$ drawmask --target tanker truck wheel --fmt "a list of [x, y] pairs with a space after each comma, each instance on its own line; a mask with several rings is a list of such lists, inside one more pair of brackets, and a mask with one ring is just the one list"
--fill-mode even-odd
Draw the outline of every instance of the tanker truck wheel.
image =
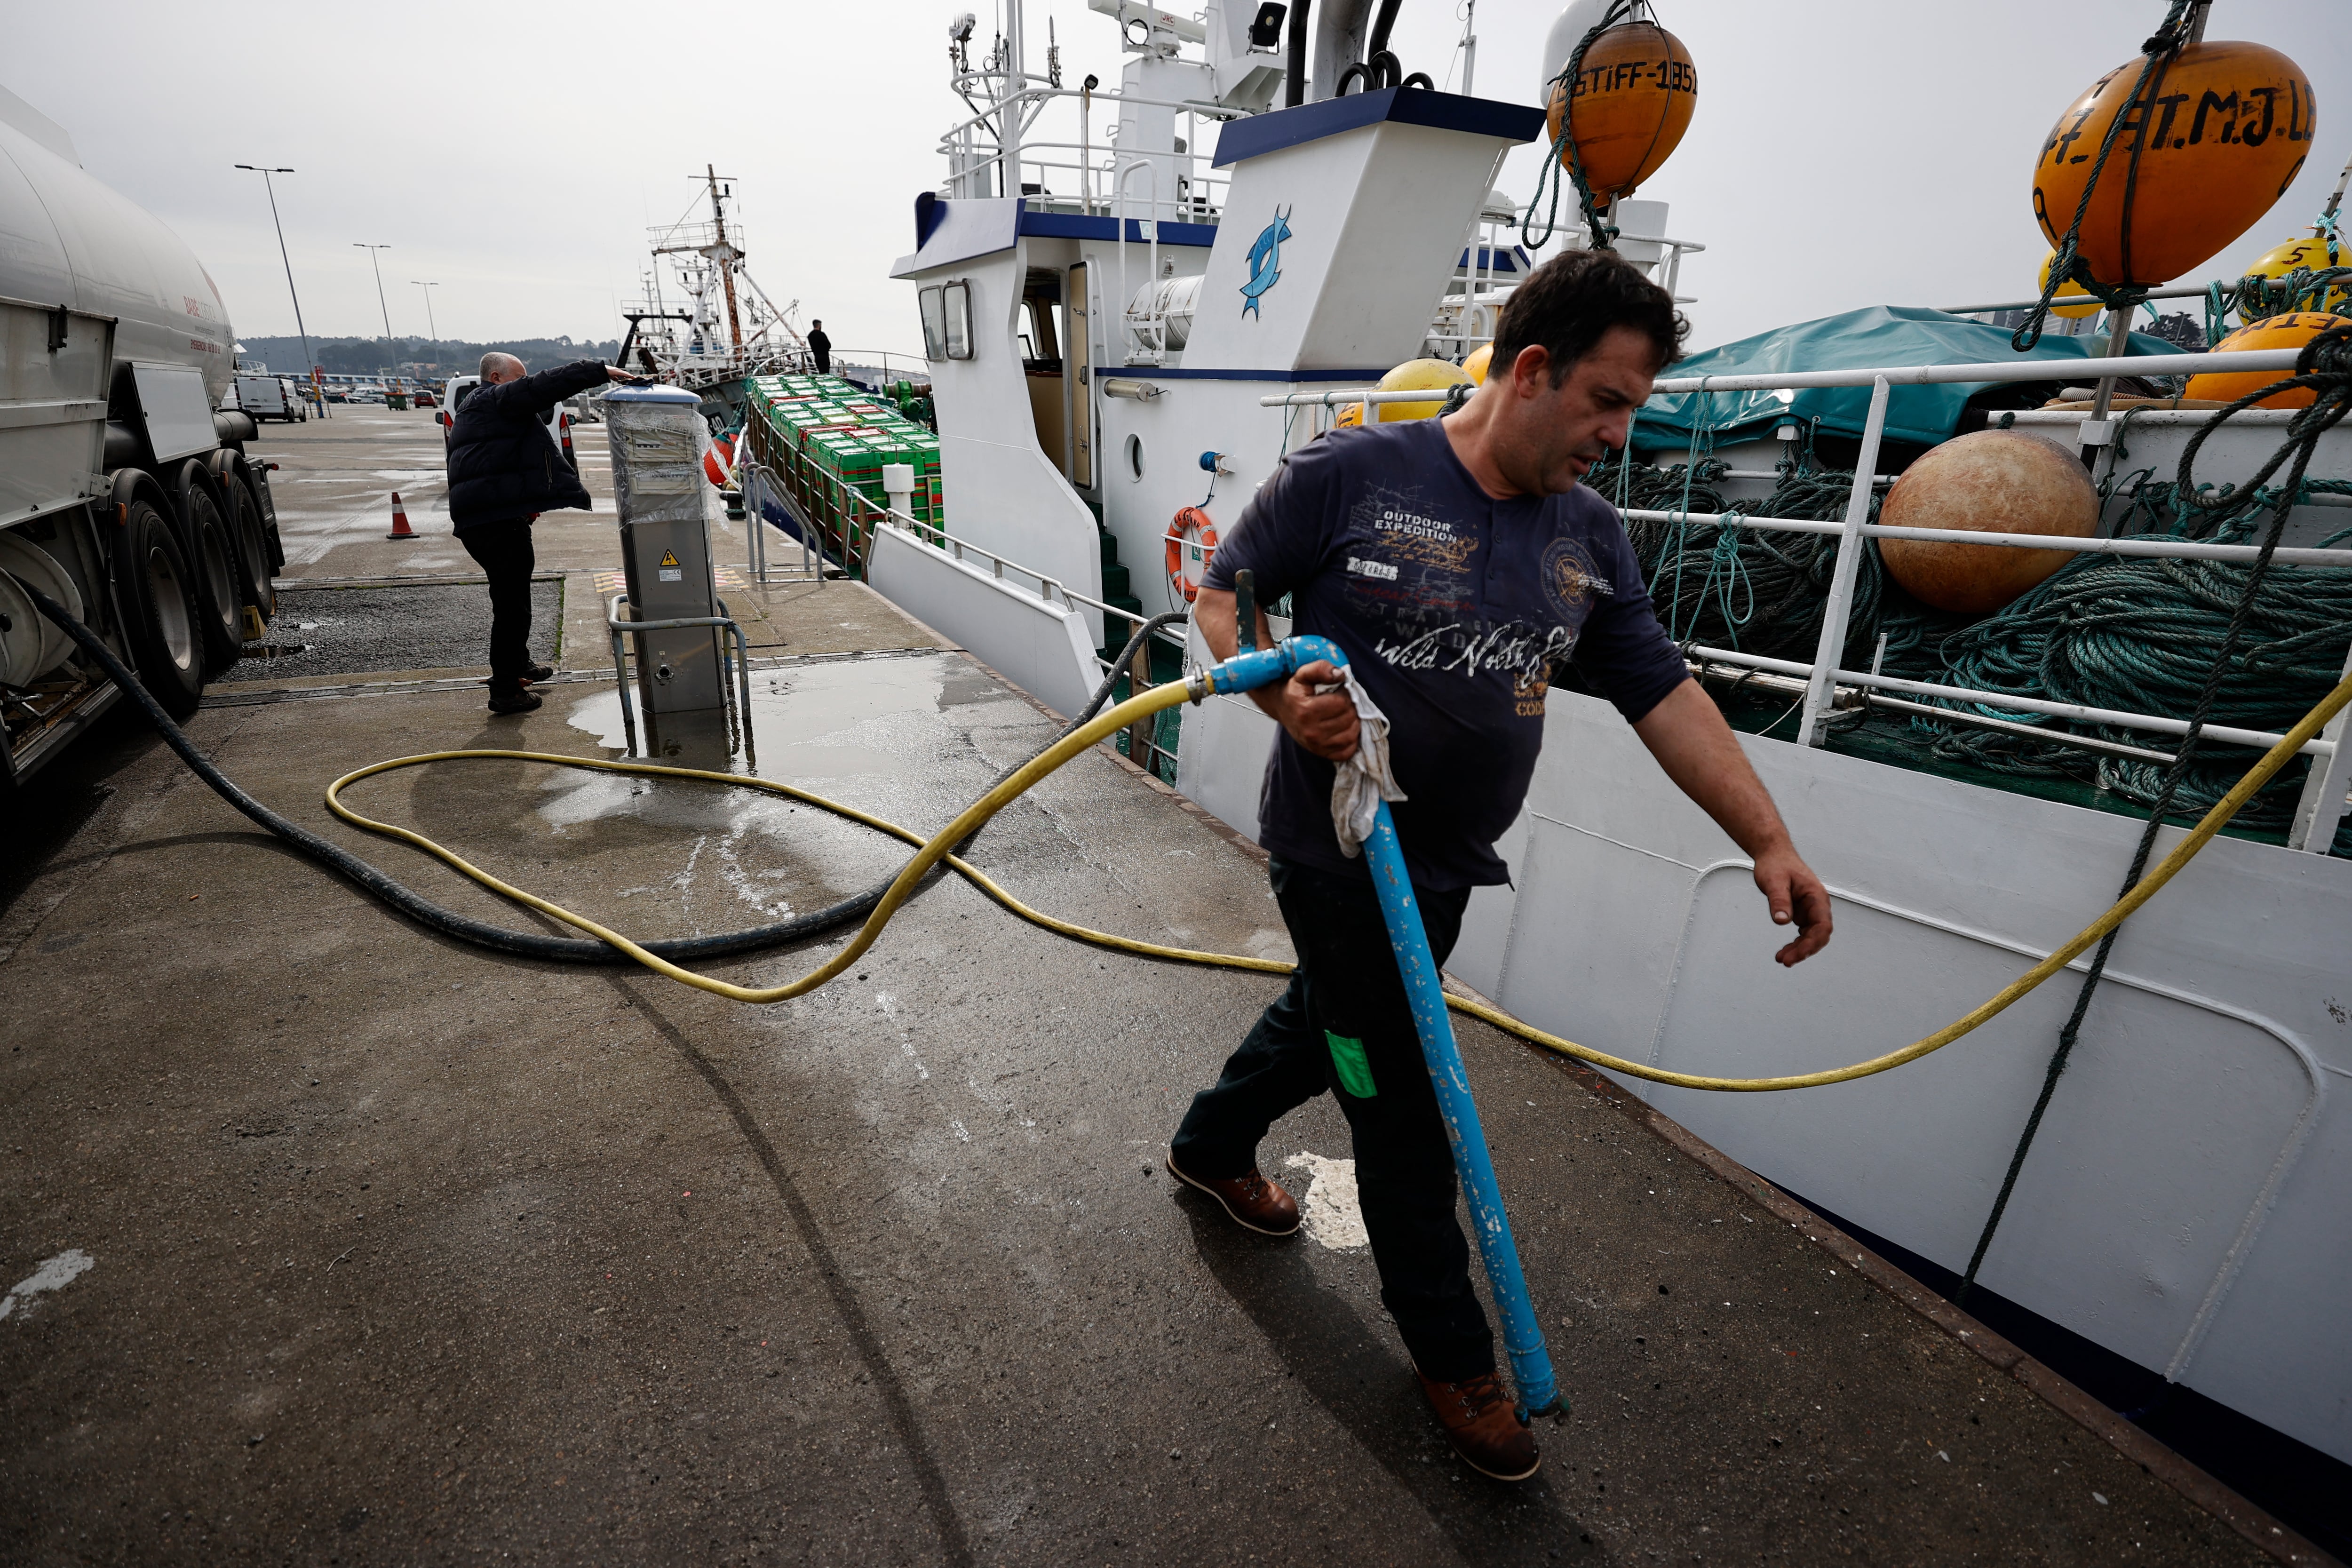
[[204, 682], [205, 657], [196, 590], [176, 533], [164, 515], [147, 499], [130, 501], [121, 538], [121, 565], [127, 595], [128, 633], [134, 663], [142, 684], [173, 719], [184, 720], [196, 711]]
[[231, 526], [203, 486], [191, 481], [185, 489], [190, 537], [196, 555], [192, 563], [205, 671], [209, 676], [226, 670], [241, 657], [243, 642], [236, 541]]
[[270, 563], [270, 552], [259, 508], [246, 482], [232, 471], [220, 477], [230, 504], [235, 544], [238, 595], [241, 605], [253, 606], [266, 625], [276, 614], [274, 584]]

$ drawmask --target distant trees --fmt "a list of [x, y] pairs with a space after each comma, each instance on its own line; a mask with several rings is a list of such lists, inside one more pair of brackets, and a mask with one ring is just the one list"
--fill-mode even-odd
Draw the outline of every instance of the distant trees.
[[[483, 354], [493, 351], [512, 353], [535, 369], [584, 358], [613, 359], [618, 352], [619, 341], [577, 341], [567, 336], [482, 342], [444, 339], [437, 343], [422, 337], [312, 339], [312, 362], [330, 374], [367, 375], [414, 363], [438, 363], [437, 375], [472, 373]], [[242, 337], [242, 359], [266, 363], [273, 373], [297, 374], [308, 373], [299, 337]]]

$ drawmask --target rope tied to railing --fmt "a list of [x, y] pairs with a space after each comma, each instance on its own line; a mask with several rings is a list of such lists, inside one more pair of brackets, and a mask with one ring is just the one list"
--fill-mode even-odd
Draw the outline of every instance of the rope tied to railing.
[[2164, 24], [2140, 46], [2144, 59], [2131, 94], [2108, 124], [2069, 226], [2057, 247], [2042, 282], [2040, 297], [2012, 337], [2012, 347], [2021, 353], [2029, 352], [2039, 343], [2053, 300], [2059, 289], [2071, 280], [2114, 310], [2129, 312], [2146, 300], [2150, 286], [2106, 285], [2093, 276], [2079, 256], [2080, 232], [2102, 174], [2127, 121], [2144, 136], [2152, 120], [2143, 96], [2161, 62], [2178, 52], [2190, 39], [2188, 17], [2195, 0], [2171, 0]]

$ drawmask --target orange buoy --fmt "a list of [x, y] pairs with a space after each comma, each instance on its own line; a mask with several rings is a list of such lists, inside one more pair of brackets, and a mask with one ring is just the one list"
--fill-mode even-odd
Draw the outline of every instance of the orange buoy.
[[[2251, 227], [2276, 201], [2299, 171], [2315, 131], [2315, 103], [2307, 76], [2286, 56], [2258, 43], [2193, 43], [2156, 66], [2145, 93], [2145, 110], [2128, 117], [2101, 174], [2079, 234], [2079, 255], [2095, 279], [2107, 286], [2164, 284], [2206, 262]], [[2144, 63], [2137, 57], [2101, 78], [2060, 116], [2034, 163], [2032, 209], [2052, 246], [2059, 245], [2074, 217], [2109, 125], [2129, 100]]]
[[1199, 507], [1188, 506], [1178, 509], [1165, 541], [1165, 567], [1171, 588], [1180, 593], [1187, 604], [1195, 602], [1219, 540], [1212, 519]]
[[[2214, 345], [2214, 352], [2298, 348], [2328, 329], [2348, 324], [2347, 317], [2326, 313], [2303, 312], [2265, 318], [2237, 329]], [[2210, 373], [2190, 377], [2183, 397], [2231, 403], [2289, 376], [2292, 371]], [[2252, 406], [2269, 408], [2309, 407], [2316, 398], [2311, 388], [2294, 388], [2266, 398]]]
[[1652, 21], [1627, 23], [1603, 31], [1584, 55], [1575, 81], [1552, 89], [1548, 117], [1550, 137], [1559, 140], [1564, 103], [1577, 155], [1597, 202], [1630, 195], [1672, 154], [1687, 128], [1696, 106], [1696, 71], [1691, 54], [1679, 39]]
[[[1987, 429], [1944, 442], [1912, 463], [1882, 502], [1879, 522], [1887, 526], [2088, 537], [2095, 531], [2101, 512], [2096, 492], [2076, 456], [2049, 438], [2015, 430]], [[1896, 582], [1922, 602], [1954, 613], [1982, 614], [1997, 609], [2052, 575], [2072, 559], [2071, 552], [1881, 538], [1882, 561]]]

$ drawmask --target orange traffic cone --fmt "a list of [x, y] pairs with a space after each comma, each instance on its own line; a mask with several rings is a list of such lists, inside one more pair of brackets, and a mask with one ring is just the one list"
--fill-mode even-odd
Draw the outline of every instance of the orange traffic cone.
[[411, 528], [399, 492], [392, 492], [394, 529], [385, 537], [389, 540], [413, 540], [422, 537]]

